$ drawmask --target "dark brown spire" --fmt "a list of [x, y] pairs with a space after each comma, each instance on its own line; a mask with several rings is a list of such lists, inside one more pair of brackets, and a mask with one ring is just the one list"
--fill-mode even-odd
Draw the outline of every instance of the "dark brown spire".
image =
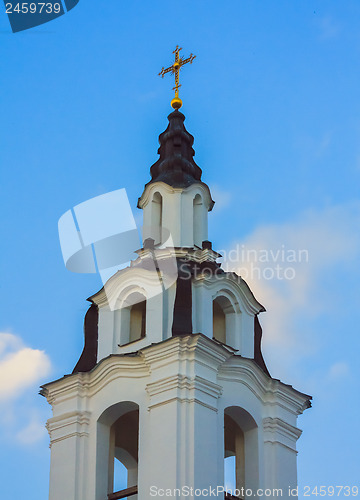
[[173, 187], [186, 187], [196, 182], [201, 182], [201, 177], [202, 171], [195, 162], [193, 158], [195, 153], [192, 147], [194, 140], [193, 136], [189, 134], [184, 125], [185, 116], [180, 111], [176, 110], [168, 116], [169, 124], [167, 128], [159, 137], [160, 146], [158, 150], [160, 157], [157, 162], [153, 164], [150, 170], [152, 179], [148, 184], [155, 182], [163, 182]]

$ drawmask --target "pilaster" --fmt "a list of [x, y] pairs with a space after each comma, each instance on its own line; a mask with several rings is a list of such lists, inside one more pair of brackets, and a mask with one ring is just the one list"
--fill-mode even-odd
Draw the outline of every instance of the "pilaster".
[[72, 411], [59, 416], [48, 419], [47, 426], [50, 438], [51, 458], [50, 481], [50, 493], [49, 498], [52, 500], [86, 500], [85, 491], [85, 472], [87, 464], [89, 432], [89, 427], [91, 414], [88, 412]]

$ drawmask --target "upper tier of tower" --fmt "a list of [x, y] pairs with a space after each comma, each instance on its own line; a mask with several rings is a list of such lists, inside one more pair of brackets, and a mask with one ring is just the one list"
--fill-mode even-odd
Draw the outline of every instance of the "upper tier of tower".
[[154, 239], [156, 244], [168, 242], [168, 246], [181, 247], [201, 247], [203, 241], [208, 239], [208, 227], [207, 214], [213, 207], [214, 203], [208, 186], [201, 179], [202, 172], [199, 166], [194, 161], [193, 137], [186, 129], [184, 125], [185, 116], [180, 111], [176, 110], [168, 116], [169, 123], [167, 128], [159, 137], [160, 146], [158, 150], [160, 157], [150, 168], [151, 179], [146, 185], [143, 193], [138, 202], [138, 207], [144, 210], [144, 240], [150, 237]]
[[159, 159], [150, 169], [151, 177], [138, 201], [138, 207], [143, 209], [143, 247], [137, 251], [138, 257], [126, 268], [119, 271], [109, 279], [101, 290], [89, 299], [93, 304], [87, 314], [85, 322], [85, 348], [74, 371], [88, 371], [108, 355], [133, 353], [150, 345], [162, 342], [172, 337], [199, 333], [244, 357], [251, 359], [268, 374], [261, 352], [261, 328], [257, 316], [265, 309], [256, 299], [245, 281], [234, 273], [224, 271], [216, 261], [220, 255], [212, 249], [212, 244], [208, 240], [208, 213], [214, 205], [209, 188], [201, 179], [201, 170], [194, 161], [193, 138], [184, 127], [184, 115], [177, 110], [168, 115], [169, 125], [159, 137]]

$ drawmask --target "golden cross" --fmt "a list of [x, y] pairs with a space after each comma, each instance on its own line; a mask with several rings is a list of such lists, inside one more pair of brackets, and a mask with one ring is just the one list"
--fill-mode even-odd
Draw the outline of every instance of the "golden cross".
[[175, 55], [175, 61], [172, 66], [165, 69], [164, 66], [159, 74], [163, 78], [165, 74], [170, 72], [175, 75], [175, 87], [172, 89], [175, 90], [175, 98], [171, 101], [171, 105], [174, 109], [178, 109], [182, 106], [182, 102], [179, 96], [179, 89], [181, 86], [179, 83], [179, 73], [182, 66], [188, 63], [192, 63], [196, 56], [192, 54], [187, 58], [185, 59], [179, 56], [179, 52], [183, 49], [177, 45], [173, 52]]

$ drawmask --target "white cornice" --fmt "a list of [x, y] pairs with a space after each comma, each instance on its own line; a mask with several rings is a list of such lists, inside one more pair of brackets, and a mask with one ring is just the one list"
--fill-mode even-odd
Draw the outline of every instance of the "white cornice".
[[109, 383], [114, 380], [121, 378], [135, 379], [148, 377], [149, 373], [148, 367], [144, 364], [142, 358], [138, 355], [133, 356], [113, 355], [100, 361], [91, 372], [83, 373], [77, 373], [49, 383], [42, 386], [41, 394], [45, 396], [50, 404], [53, 405], [77, 397], [87, 397], [92, 396], [101, 390]]
[[195, 286], [200, 284], [215, 291], [222, 288], [227, 288], [233, 292], [248, 313], [254, 315], [264, 311], [266, 309], [258, 302], [245, 281], [239, 277], [236, 279], [229, 273], [220, 274], [220, 273], [215, 276], [209, 276], [206, 274], [198, 274], [194, 281]]
[[147, 295], [146, 291], [151, 290], [150, 295], [156, 295], [162, 293], [162, 287], [154, 263], [154, 270], [148, 270], [138, 267], [129, 267], [116, 273], [109, 279], [101, 290], [89, 298], [89, 299], [101, 308], [110, 306], [111, 309], [117, 309], [117, 301], [119, 300], [121, 292], [128, 287], [141, 287], [144, 289], [145, 295]]
[[147, 384], [146, 389], [150, 397], [176, 389], [193, 391], [191, 390], [197, 390], [213, 398], [217, 399], [222, 394], [222, 388], [221, 386], [199, 376], [191, 377], [177, 374], [173, 376], [164, 378], [151, 383]]
[[192, 377], [178, 374], [147, 384], [146, 390], [150, 398], [149, 410], [170, 403], [174, 401], [200, 404], [216, 412], [218, 411], [216, 401], [220, 396], [222, 392], [222, 387], [217, 384], [198, 376]]
[[284, 437], [296, 441], [301, 436], [302, 430], [296, 427], [295, 427], [281, 419], [276, 418], [267, 417], [263, 419], [263, 428], [265, 432], [269, 430], [272, 434], [276, 432], [280, 434]]
[[[143, 284], [144, 288], [158, 289], [158, 293], [163, 292], [159, 276], [164, 277], [160, 269], [160, 276], [157, 269], [156, 262], [160, 263], [164, 261], [174, 260], [174, 267], [168, 271], [176, 278], [177, 274], [176, 259], [192, 260], [200, 264], [204, 262], [215, 262], [220, 255], [211, 249], [204, 249], [181, 247], [168, 247], [151, 249], [145, 248], [137, 249], [138, 258], [130, 263], [131, 265], [115, 273], [98, 292], [87, 299], [101, 308], [111, 306], [112, 309], [116, 308], [115, 304], [121, 291], [128, 286], [136, 284]], [[154, 262], [154, 266], [153, 270], [145, 269], [141, 267], [141, 263], [150, 259]]]
[[124, 378], [130, 379], [145, 378], [154, 370], [172, 364], [177, 361], [193, 360], [196, 352], [197, 363], [215, 372], [218, 368], [228, 357], [232, 356], [232, 351], [221, 345], [216, 344], [201, 334], [180, 337], [174, 337], [156, 344], [146, 347], [133, 355], [112, 355], [100, 361], [92, 371], [84, 373], [77, 373], [49, 383], [42, 386], [41, 394], [46, 397], [49, 403], [53, 405], [66, 401], [75, 397], [79, 398], [90, 397], [97, 393], [113, 380]]
[[173, 337], [160, 343], [145, 348], [139, 351], [150, 368], [164, 366], [172, 363], [174, 359], [184, 360], [193, 358], [196, 351], [197, 362], [205, 366], [210, 369], [217, 371], [218, 366], [222, 364], [226, 359], [232, 355], [233, 351], [232, 349], [214, 342], [201, 334], [192, 334], [190, 335]]
[[296, 442], [302, 434], [302, 431], [281, 419], [275, 418], [267, 417], [263, 419], [264, 443], [269, 443], [272, 445], [278, 444], [285, 447], [291, 451], [296, 454], [297, 453], [296, 446]]
[[165, 183], [160, 181], [161, 182], [154, 182], [147, 185], [138, 201], [138, 207], [142, 209], [145, 207], [151, 198], [154, 192], [159, 191], [164, 191], [169, 194], [181, 193], [185, 192], [185, 193], [193, 191], [201, 191], [205, 194], [207, 198], [208, 210], [211, 211], [214, 205], [209, 187], [204, 183], [200, 181], [192, 184], [188, 187], [184, 188], [180, 187], [173, 187]]
[[[152, 250], [146, 248], [142, 248], [136, 251], [136, 252], [141, 260], [155, 257], [157, 261], [166, 260], [173, 258], [191, 260], [198, 263], [207, 262], [215, 262], [222, 255], [217, 252], [211, 249], [204, 249], [189, 247], [168, 247], [162, 248], [161, 246], [157, 246]], [[139, 263], [139, 260], [133, 262]]]
[[221, 366], [219, 371], [218, 380], [226, 380], [242, 384], [246, 386], [265, 406], [280, 406], [296, 416], [302, 414], [304, 410], [310, 406], [309, 396], [298, 391], [292, 387], [277, 380], [273, 379], [264, 373], [253, 360], [239, 356], [234, 356]]
[[[188, 336], [175, 337], [144, 348], [134, 355], [112, 355], [102, 360], [91, 372], [74, 374], [44, 385], [41, 392], [48, 400], [54, 406], [74, 398], [80, 401], [85, 398], [81, 406], [87, 408], [86, 399], [93, 396], [113, 381], [120, 379], [144, 379], [144, 388], [153, 397], [162, 393], [180, 390], [180, 394], [169, 394], [165, 399], [176, 397], [195, 398], [213, 407], [211, 401], [219, 396], [223, 380], [245, 385], [261, 402], [266, 407], [281, 407], [295, 415], [299, 415], [310, 406], [309, 397], [278, 380], [274, 380], [263, 372], [253, 360], [236, 355], [225, 346], [216, 343], [201, 334], [193, 334]], [[200, 371], [194, 372], [196, 365]], [[190, 392], [195, 392], [195, 396], [191, 395]]]
[[50, 448], [56, 442], [72, 437], [86, 437], [89, 435], [88, 428], [90, 421], [91, 412], [83, 411], [75, 411], [62, 414], [62, 415], [50, 418], [47, 422], [46, 427], [48, 431], [50, 439]]
[[218, 409], [214, 406], [208, 404], [201, 400], [197, 398], [179, 397], [174, 397], [169, 399], [152, 404], [149, 405], [148, 410], [150, 411], [154, 409], [165, 405], [173, 402], [186, 403], [195, 403], [200, 405], [216, 413], [218, 413]]

